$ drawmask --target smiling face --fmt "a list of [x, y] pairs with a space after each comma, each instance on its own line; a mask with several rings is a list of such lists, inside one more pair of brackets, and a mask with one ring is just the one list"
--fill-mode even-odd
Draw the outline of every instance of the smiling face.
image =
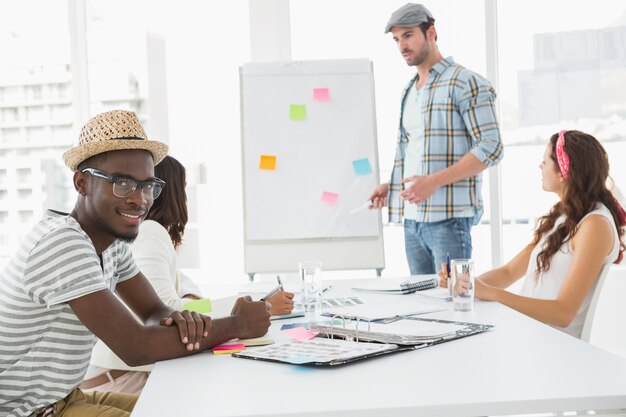
[[[121, 239], [129, 242], [135, 239], [138, 233], [140, 223], [144, 219], [152, 205], [153, 200], [145, 198], [139, 186], [129, 197], [121, 198], [114, 195], [112, 183], [104, 179], [95, 177], [87, 173], [77, 172], [74, 179], [76, 187], [80, 194], [79, 200], [76, 208], [76, 216], [83, 229], [90, 237], [99, 252], [110, 245], [116, 239]], [[140, 181], [154, 179], [154, 164], [152, 155], [148, 151], [140, 150], [111, 151], [104, 160], [95, 167], [91, 167], [105, 172], [110, 175], [128, 177]]]

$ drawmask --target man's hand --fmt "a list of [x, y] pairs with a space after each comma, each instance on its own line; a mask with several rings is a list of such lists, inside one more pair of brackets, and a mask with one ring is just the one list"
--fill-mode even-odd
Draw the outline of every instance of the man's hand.
[[166, 326], [171, 326], [175, 323], [178, 328], [182, 344], [185, 344], [188, 351], [199, 350], [201, 338], [208, 336], [211, 329], [211, 318], [207, 316], [185, 310], [185, 312], [175, 311], [169, 317], [161, 319], [160, 324]]
[[387, 199], [389, 187], [389, 184], [384, 183], [377, 186], [374, 191], [369, 198], [372, 202], [371, 208], [381, 209], [387, 205]]
[[266, 303], [262, 301], [254, 302], [250, 296], [238, 298], [233, 307], [231, 315], [235, 317], [237, 324], [237, 331], [236, 337], [241, 338], [252, 338], [262, 336], [266, 334], [270, 325], [270, 315]]
[[410, 203], [417, 204], [427, 200], [438, 187], [431, 176], [413, 176], [411, 177], [404, 178], [402, 182], [405, 183], [406, 189], [400, 193], [400, 197], [404, 200]]

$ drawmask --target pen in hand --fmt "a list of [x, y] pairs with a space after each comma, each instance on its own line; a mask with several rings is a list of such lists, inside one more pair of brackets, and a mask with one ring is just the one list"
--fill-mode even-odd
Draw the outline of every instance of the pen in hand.
[[277, 278], [278, 285], [263, 297], [259, 300], [262, 301], [267, 301], [268, 298], [270, 298], [280, 291], [283, 291], [283, 287], [282, 282], [279, 275]]
[[281, 290], [280, 286], [277, 286], [260, 299], [260, 301], [266, 301], [270, 298], [276, 294]]

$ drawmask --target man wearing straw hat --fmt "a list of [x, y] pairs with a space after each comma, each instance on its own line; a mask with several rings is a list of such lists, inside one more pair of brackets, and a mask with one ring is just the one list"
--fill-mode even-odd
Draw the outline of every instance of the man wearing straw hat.
[[[119, 393], [84, 393], [77, 388], [85, 375], [96, 336], [129, 365], [141, 365], [197, 353], [233, 338], [257, 337], [265, 334], [269, 326], [269, 314], [264, 303], [241, 298], [235, 303], [232, 316], [215, 320], [196, 313], [175, 311], [164, 305], [133, 261], [128, 243], [137, 236], [139, 225], [166, 183], [154, 176], [154, 167], [167, 153], [167, 144], [148, 139], [136, 115], [132, 112], [117, 110], [100, 114], [89, 120], [82, 129], [78, 145], [62, 155], [66, 164], [74, 172], [73, 183], [78, 195], [75, 207], [69, 214], [48, 210], [44, 216], [24, 238], [20, 248], [0, 276], [0, 416], [129, 416], [138, 397]], [[113, 291], [119, 296], [144, 324], [137, 321]]]

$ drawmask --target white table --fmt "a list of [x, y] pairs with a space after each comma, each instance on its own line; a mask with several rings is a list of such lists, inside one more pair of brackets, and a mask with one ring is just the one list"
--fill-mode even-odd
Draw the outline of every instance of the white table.
[[[184, 358], [157, 363], [132, 414], [133, 417], [178, 416], [391, 416], [479, 416], [560, 411], [616, 409], [626, 408], [626, 360], [580, 341], [496, 303], [477, 302], [473, 313], [452, 312], [450, 303], [426, 300], [418, 295], [387, 295], [357, 293], [364, 301], [386, 300], [397, 305], [408, 303], [440, 303], [449, 310], [424, 316], [496, 324], [495, 328], [489, 332], [419, 350], [388, 355], [334, 368], [315, 368], [234, 358], [226, 355], [214, 356], [208, 352]], [[349, 288], [355, 281], [347, 280], [333, 283], [333, 289], [324, 295], [328, 297], [354, 295]], [[286, 321], [274, 321], [270, 333], [277, 342], [288, 339], [279, 329]]]

